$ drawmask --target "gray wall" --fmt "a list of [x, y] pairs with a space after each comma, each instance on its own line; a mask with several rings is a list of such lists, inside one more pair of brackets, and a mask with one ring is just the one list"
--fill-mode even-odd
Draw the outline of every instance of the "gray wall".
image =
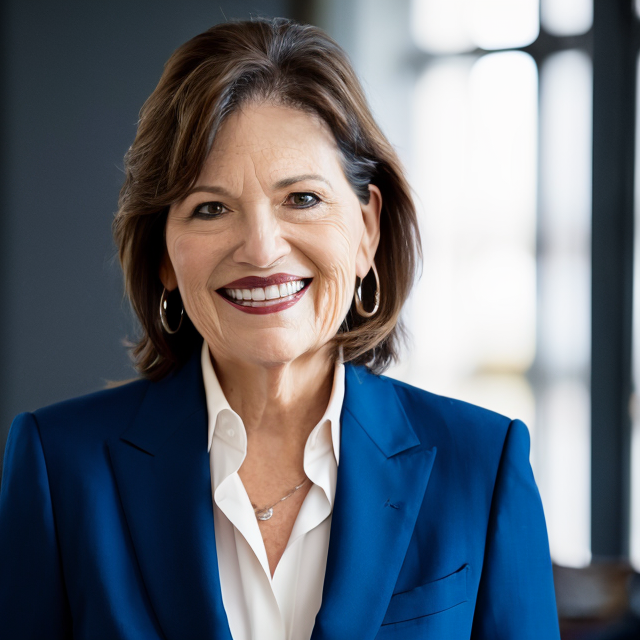
[[122, 157], [134, 138], [138, 111], [160, 77], [164, 62], [179, 44], [219, 21], [260, 15], [304, 18], [303, 4], [284, 0], [180, 0], [155, 0], [29, 1], [9, 0], [2, 3], [2, 67], [0, 82], [0, 458], [11, 420], [17, 413], [102, 388], [107, 380], [129, 379], [135, 375], [122, 341], [135, 331], [127, 303], [123, 302], [121, 280], [110, 229], [122, 177]]

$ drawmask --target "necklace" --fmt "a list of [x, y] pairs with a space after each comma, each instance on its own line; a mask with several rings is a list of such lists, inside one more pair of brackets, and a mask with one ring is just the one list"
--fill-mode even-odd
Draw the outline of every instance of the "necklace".
[[271, 505], [267, 507], [261, 508], [252, 503], [253, 508], [257, 519], [263, 521], [269, 520], [273, 515], [273, 507], [290, 497], [292, 495], [304, 485], [307, 479], [306, 477], [302, 482], [293, 489], [286, 495]]

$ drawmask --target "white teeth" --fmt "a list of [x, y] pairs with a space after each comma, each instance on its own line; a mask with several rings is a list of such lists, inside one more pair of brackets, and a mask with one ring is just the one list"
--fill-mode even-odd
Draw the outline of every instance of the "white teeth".
[[304, 283], [301, 279], [297, 281], [290, 281], [277, 285], [271, 285], [265, 288], [241, 289], [225, 289], [225, 292], [229, 298], [240, 301], [247, 306], [263, 306], [266, 301], [272, 301], [290, 296], [304, 288]]
[[276, 299], [280, 297], [280, 294], [278, 285], [272, 285], [270, 286], [269, 286], [264, 289], [266, 298], [268, 300]]

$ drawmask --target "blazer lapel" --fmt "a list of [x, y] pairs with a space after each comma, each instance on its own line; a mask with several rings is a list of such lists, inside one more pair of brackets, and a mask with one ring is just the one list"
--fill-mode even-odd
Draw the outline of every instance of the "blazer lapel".
[[156, 617], [168, 640], [211, 638], [232, 640], [222, 601], [215, 542], [209, 459], [207, 448], [207, 414], [198, 349], [189, 362], [176, 374], [156, 384], [151, 384], [134, 421], [119, 439], [108, 443], [109, 450], [124, 511], [140, 568]]
[[391, 383], [370, 373], [364, 368], [347, 365], [345, 380], [346, 389], [341, 421], [341, 438], [339, 467], [322, 601], [310, 640], [372, 640], [379, 631], [410, 541], [437, 451], [421, 443], [413, 430]]

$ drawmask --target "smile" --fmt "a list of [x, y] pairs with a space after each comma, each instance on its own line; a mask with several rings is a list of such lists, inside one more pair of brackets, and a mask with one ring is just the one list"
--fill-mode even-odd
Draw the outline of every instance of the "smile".
[[217, 290], [219, 295], [235, 308], [250, 314], [263, 314], [279, 312], [292, 306], [302, 297], [312, 282], [312, 279], [297, 279], [261, 287], [244, 288], [236, 287], [224, 287]]

